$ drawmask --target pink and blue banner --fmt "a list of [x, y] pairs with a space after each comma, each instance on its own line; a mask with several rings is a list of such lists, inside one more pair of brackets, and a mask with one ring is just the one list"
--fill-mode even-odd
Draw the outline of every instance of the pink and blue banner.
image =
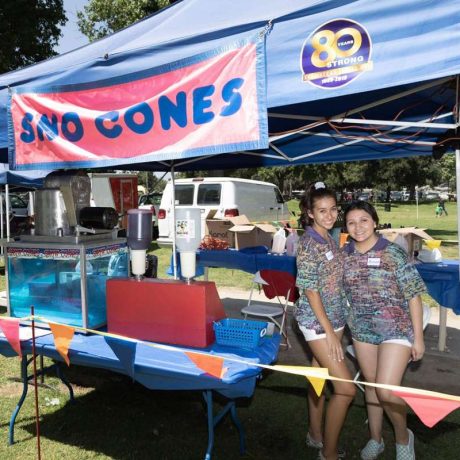
[[17, 169], [38, 169], [92, 167], [168, 160], [252, 149], [266, 148], [268, 144], [267, 119], [265, 93], [265, 70], [264, 41], [245, 41], [142, 72], [92, 83], [43, 88], [17, 88], [10, 94], [9, 119], [9, 153], [11, 167]]

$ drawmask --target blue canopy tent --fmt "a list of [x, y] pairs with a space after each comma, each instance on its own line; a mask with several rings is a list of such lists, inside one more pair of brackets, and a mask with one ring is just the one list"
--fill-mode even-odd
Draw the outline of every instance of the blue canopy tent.
[[[50, 172], [47, 170], [19, 171], [10, 170], [8, 165], [2, 164], [0, 162], [0, 185], [4, 186], [5, 192], [4, 196], [5, 202], [4, 204], [2, 195], [0, 198], [0, 215], [3, 215], [5, 209], [10, 209], [10, 205], [9, 203], [10, 199], [9, 194], [11, 185], [16, 190], [27, 190], [41, 188], [43, 185], [43, 178]], [[9, 219], [1, 219], [0, 224], [0, 238], [4, 237], [3, 221], [6, 223], [6, 236], [9, 240], [10, 234], [10, 223]], [[3, 246], [2, 248], [2, 254], [3, 252]]]
[[[456, 149], [457, 169], [457, 190], [460, 190], [459, 105], [460, 43], [460, 0], [385, 0], [286, 0], [183, 0], [119, 32], [74, 51], [26, 68], [0, 76], [0, 159], [15, 169], [103, 167], [171, 171], [295, 165], [437, 154], [448, 148]], [[229, 72], [233, 78], [220, 88], [222, 99], [229, 104], [214, 112], [211, 101], [220, 72]], [[96, 126], [93, 146], [85, 144], [80, 117], [86, 117]], [[145, 81], [151, 92], [159, 88], [153, 99], [158, 106], [153, 107], [137, 93]], [[215, 58], [233, 53], [238, 57], [216, 70], [210, 65]], [[244, 50], [251, 50], [255, 49], [248, 74], [244, 74]], [[159, 148], [138, 149], [162, 134], [165, 141]], [[231, 124], [241, 107], [248, 108], [251, 116], [241, 119], [239, 126]], [[128, 128], [135, 133], [125, 148], [119, 140]], [[186, 82], [198, 85], [188, 93], [182, 80], [185, 72]], [[208, 129], [196, 144], [196, 133], [206, 124]], [[247, 137], [242, 140], [237, 135], [251, 124]], [[250, 82], [250, 97], [241, 96]], [[124, 87], [129, 87], [122, 102], [119, 96]], [[61, 113], [70, 101], [69, 112]], [[44, 154], [44, 146], [52, 155]]]
[[[403, 6], [396, 0], [377, 2], [370, 0], [340, 1], [291, 0], [286, 2], [245, 0], [183, 0], [121, 31], [87, 46], [27, 68], [0, 76], [0, 151], [5, 162], [8, 146], [11, 166], [22, 169], [68, 167], [124, 167], [132, 169], [181, 170], [293, 165], [317, 162], [333, 162], [432, 154], [433, 146], [453, 137], [458, 125], [458, 76], [460, 69], [460, 1], [407, 0]], [[11, 125], [8, 133], [9, 94], [91, 88], [126, 80], [127, 76], [142, 76], [210, 52], [255, 36], [264, 43], [266, 70], [266, 101], [269, 137], [260, 141], [259, 148], [242, 149], [240, 145], [211, 145], [198, 149], [175, 149], [174, 144], [158, 155], [154, 152], [136, 157], [112, 159], [88, 157], [87, 161], [17, 164]]]
[[51, 171], [47, 170], [43, 170], [21, 171], [11, 170], [8, 165], [2, 164], [0, 162], [0, 185], [11, 185], [16, 187], [20, 187], [24, 188], [33, 189], [39, 188], [43, 186], [43, 178]]
[[[26, 68], [0, 76], [0, 157], [14, 169], [105, 167], [167, 171], [292, 165], [428, 155], [450, 147], [457, 148], [457, 163], [460, 170], [457, 130], [459, 125], [460, 25], [460, 0], [417, 0], [376, 2], [372, 0], [264, 0], [183, 0], [119, 32], [74, 51]], [[214, 57], [255, 43], [253, 98], [243, 99], [242, 107], [257, 105], [257, 109], [237, 127], [225, 127], [234, 117], [223, 106], [224, 122], [209, 109], [213, 81], [219, 77], [219, 72], [198, 74], [194, 82], [201, 85], [196, 100], [181, 89], [183, 73], [171, 81], [167, 89], [179, 87], [176, 93], [168, 93], [164, 102], [168, 110], [166, 119], [141, 99], [143, 120], [136, 120], [133, 112], [122, 128], [118, 119], [133, 110], [125, 100], [114, 109], [109, 98], [101, 106], [93, 103], [108, 91], [116, 101], [123, 85], [131, 85], [128, 96], [137, 97], [137, 82], [152, 79], [152, 86], [163, 92], [161, 77], [179, 70], [206, 66]], [[71, 152], [79, 160], [71, 162], [63, 153], [64, 117], [53, 119], [53, 109], [66, 104], [69, 94], [73, 98], [69, 117], [88, 116], [103, 134], [114, 141], [102, 149], [96, 141], [91, 149], [79, 142], [78, 130], [66, 130]], [[158, 149], [153, 148], [134, 153], [122, 150], [119, 133], [130, 124], [138, 134], [125, 150], [136, 150], [139, 144], [157, 136], [158, 117], [167, 141], [169, 132], [183, 131], [183, 143], [167, 142]], [[229, 131], [242, 132], [255, 117], [259, 136], [249, 142], [232, 142], [232, 136], [219, 140]], [[194, 144], [195, 132], [191, 135], [185, 130], [192, 124], [207, 124], [209, 128], [198, 147]], [[241, 95], [235, 87], [229, 92], [223, 86], [222, 96], [230, 107]], [[198, 110], [181, 112], [180, 93], [185, 93], [183, 101], [198, 101]], [[240, 73], [242, 59], [237, 58], [220, 71], [235, 67]], [[28, 111], [28, 98], [43, 108], [42, 112]], [[42, 154], [47, 142], [53, 157]], [[251, 79], [236, 78], [243, 88]], [[22, 143], [27, 144], [19, 160]]]

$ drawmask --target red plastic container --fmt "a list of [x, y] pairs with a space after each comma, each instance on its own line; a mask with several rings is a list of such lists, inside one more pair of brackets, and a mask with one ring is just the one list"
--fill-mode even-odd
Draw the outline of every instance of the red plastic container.
[[214, 283], [197, 281], [190, 284], [175, 280], [144, 279], [140, 281], [129, 278], [119, 278], [107, 280], [107, 322], [108, 332], [122, 335], [143, 340], [196, 347], [207, 347], [215, 341], [213, 322], [225, 318], [225, 312]]

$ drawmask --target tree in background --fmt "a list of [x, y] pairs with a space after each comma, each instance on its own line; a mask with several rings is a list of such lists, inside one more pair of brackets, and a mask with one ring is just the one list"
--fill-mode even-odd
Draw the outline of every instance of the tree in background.
[[405, 187], [410, 191], [410, 200], [415, 199], [415, 187], [428, 184], [433, 185], [439, 184], [442, 178], [440, 162], [431, 157], [421, 156], [417, 157], [402, 158], [397, 160], [378, 160], [373, 166], [373, 174], [370, 178], [374, 184], [381, 186], [386, 190], [393, 190]]
[[183, 173], [179, 177], [202, 177], [219, 176], [238, 177], [275, 183], [284, 195], [291, 196], [293, 190], [303, 190], [311, 183], [317, 181], [323, 181], [330, 187], [338, 192], [350, 191], [369, 188], [385, 191], [389, 196], [390, 191], [406, 188], [410, 191], [410, 200], [415, 199], [415, 187], [423, 185], [437, 185], [442, 181], [449, 182], [451, 187], [455, 184], [455, 157], [446, 154], [441, 161], [426, 156], [403, 158], [396, 160], [382, 160], [364, 161], [343, 163], [315, 164], [300, 166], [204, 171], [194, 171]]
[[445, 154], [438, 163], [440, 168], [442, 181], [447, 184], [449, 192], [456, 189], [456, 162], [454, 154]]
[[58, 43], [61, 32], [61, 27], [65, 25], [67, 19], [64, 12], [63, 0], [3, 0], [0, 6], [0, 73], [11, 71], [35, 63], [57, 54], [53, 49]]
[[169, 0], [90, 0], [88, 4], [84, 6], [84, 10], [77, 13], [78, 20], [77, 25], [82, 34], [86, 35], [91, 42], [97, 40], [126, 27], [168, 5], [174, 2]]
[[166, 185], [166, 181], [161, 178], [156, 177], [155, 174], [149, 171], [145, 171], [141, 172], [138, 172], [138, 181], [139, 185], [145, 186], [148, 193], [153, 191], [158, 192], [162, 192]]

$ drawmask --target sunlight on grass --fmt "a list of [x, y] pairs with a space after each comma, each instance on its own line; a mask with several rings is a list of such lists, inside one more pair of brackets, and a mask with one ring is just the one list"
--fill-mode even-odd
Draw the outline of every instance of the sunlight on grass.
[[[47, 374], [44, 386], [39, 387], [39, 403], [42, 458], [55, 460], [108, 459], [160, 459], [179, 460], [204, 458], [207, 441], [207, 429], [204, 409], [199, 391], [151, 391], [121, 375], [72, 365], [65, 373], [76, 390], [76, 404], [70, 404], [67, 390], [52, 373]], [[237, 402], [238, 414], [246, 432], [247, 454], [240, 457], [236, 430], [227, 416], [216, 430], [213, 458], [217, 460], [258, 459], [294, 460], [316, 458], [317, 452], [306, 447], [304, 441], [307, 428], [306, 378], [275, 372], [264, 372], [251, 399], [242, 399]], [[16, 379], [19, 375], [19, 359], [0, 357], [0, 387], [7, 387], [10, 394], [0, 393], [0, 459], [17, 460], [36, 458], [36, 446], [33, 391], [32, 386], [17, 420], [15, 428], [15, 444], [8, 447], [8, 426], [9, 418], [18, 400], [22, 385]], [[456, 410], [430, 430], [409, 410], [409, 423], [416, 437], [417, 458], [450, 459], [457, 458], [460, 411]], [[356, 458], [366, 435], [366, 413], [362, 396], [359, 392], [347, 415], [340, 441], [349, 454], [349, 458]], [[389, 422], [385, 420], [382, 434], [388, 447], [379, 459], [394, 460], [394, 438]], [[221, 407], [221, 400], [216, 396], [216, 409]]]

